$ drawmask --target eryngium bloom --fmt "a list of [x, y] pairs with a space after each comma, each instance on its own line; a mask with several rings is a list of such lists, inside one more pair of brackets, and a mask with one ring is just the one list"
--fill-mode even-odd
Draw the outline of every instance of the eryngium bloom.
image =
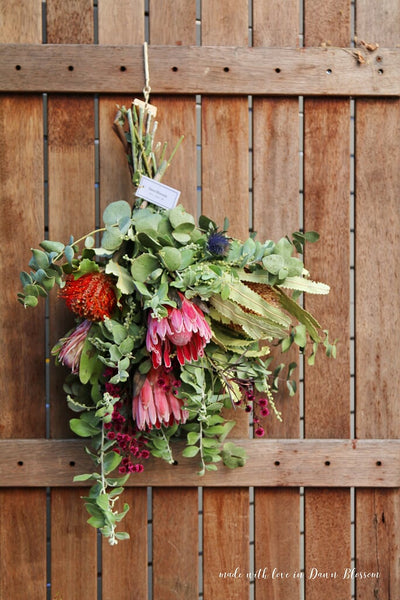
[[228, 252], [230, 244], [229, 240], [223, 232], [213, 231], [208, 237], [206, 245], [207, 250], [212, 254], [216, 256], [224, 256]]
[[89, 320], [84, 320], [81, 324], [72, 331], [67, 337], [61, 338], [56, 346], [52, 349], [52, 354], [57, 356], [59, 362], [71, 369], [72, 373], [77, 374], [79, 371], [80, 360], [83, 348], [87, 335], [92, 324]]
[[151, 369], [147, 375], [145, 381], [138, 394], [133, 397], [132, 408], [132, 416], [139, 430], [151, 429], [154, 427], [159, 429], [161, 425], [170, 426], [175, 423], [185, 423], [188, 417], [188, 411], [183, 408], [183, 400], [178, 398], [175, 394], [180, 382], [176, 382], [171, 374], [166, 372], [162, 367], [158, 369]]
[[72, 275], [67, 278], [65, 285], [59, 292], [59, 296], [65, 300], [67, 306], [71, 311], [80, 316], [91, 321], [101, 321], [106, 317], [110, 317], [117, 305], [117, 300], [113, 283], [112, 278], [104, 273], [96, 272], [92, 272], [75, 279]]
[[168, 308], [168, 316], [158, 320], [152, 317], [150, 312], [148, 319], [148, 327], [146, 339], [146, 346], [151, 355], [153, 365], [155, 369], [163, 364], [167, 367], [171, 367], [171, 354], [174, 350], [173, 345], [179, 362], [182, 366], [186, 362], [195, 361], [204, 354], [204, 347], [210, 341], [212, 334], [210, 327], [205, 318], [203, 313], [199, 307], [188, 300], [179, 292], [179, 296], [181, 300], [181, 308]]

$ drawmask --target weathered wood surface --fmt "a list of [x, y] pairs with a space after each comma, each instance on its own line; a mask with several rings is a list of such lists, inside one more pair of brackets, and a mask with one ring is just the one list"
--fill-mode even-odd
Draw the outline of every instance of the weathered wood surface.
[[[245, 448], [248, 458], [245, 467], [232, 470], [220, 466], [218, 473], [208, 473], [203, 477], [197, 476], [198, 462], [194, 459], [183, 459], [180, 455], [181, 446], [177, 445], [176, 454], [178, 465], [169, 465], [159, 459], [146, 459], [144, 472], [129, 479], [127, 486], [197, 486], [212, 487], [241, 485], [263, 487], [285, 486], [372, 487], [396, 487], [400, 485], [400, 439], [378, 440], [322, 439], [282, 439], [278, 440], [260, 439], [239, 439], [234, 442]], [[0, 486], [66, 486], [72, 484], [72, 478], [80, 473], [93, 471], [93, 464], [84, 451], [85, 442], [80, 440], [23, 440], [0, 440]]]
[[[399, 123], [400, 105], [399, 100], [375, 99], [356, 101], [356, 233], [356, 318], [355, 335], [357, 343], [356, 362], [356, 392], [357, 404], [356, 435], [368, 438], [400, 437], [400, 412], [399, 399], [400, 357], [394, 334], [400, 325], [400, 281], [397, 275], [400, 256], [400, 209], [399, 205], [400, 175]], [[356, 600], [372, 597], [387, 600], [398, 595], [400, 587], [400, 489], [385, 490], [364, 489], [356, 491], [356, 565], [359, 570], [380, 571], [380, 578], [374, 580], [360, 579], [356, 584]], [[397, 44], [399, 39], [400, 2], [362, 0], [356, 11], [356, 35], [380, 40], [381, 44]]]
[[[283, 236], [299, 230], [299, 101], [297, 97], [253, 97], [252, 147], [252, 209], [253, 229], [260, 241], [271, 239], [277, 241]], [[278, 565], [283, 571], [300, 571], [300, 488], [276, 488], [256, 487], [254, 491], [254, 539], [255, 544], [254, 561], [256, 569], [263, 565]], [[253, 46], [258, 47], [296, 47], [299, 43], [299, 1], [295, 0], [283, 4], [278, 0], [267, 2], [255, 0], [253, 4]], [[286, 384], [281, 386], [276, 399], [283, 421], [270, 417], [263, 420], [267, 439], [278, 438], [298, 438], [300, 429], [299, 372], [297, 368], [295, 375], [298, 388], [294, 397], [290, 397]], [[255, 579], [255, 597], [283, 600], [300, 598], [300, 579], [292, 577], [288, 580], [277, 578]], [[284, 355], [277, 349], [273, 349], [274, 364], [295, 362], [299, 365], [299, 352], [293, 347]]]
[[[225, 215], [230, 219], [230, 235], [246, 239], [249, 232], [249, 192], [248, 141], [248, 97], [212, 98], [204, 97], [201, 104], [201, 164], [202, 168], [201, 183], [201, 199], [202, 213], [206, 214], [222, 225]], [[244, 579], [232, 581], [218, 577], [218, 572], [232, 569], [232, 565], [240, 565], [246, 571], [250, 566], [249, 537], [249, 490], [243, 486], [237, 489], [203, 490], [203, 591], [205, 600], [228, 597], [232, 600], [241, 600], [248, 594], [249, 582]], [[247, 46], [248, 41], [247, 18], [248, 13], [247, 0], [224, 0], [223, 8], [212, 0], [203, 0], [202, 5], [202, 44]], [[231, 437], [245, 437], [249, 436], [248, 415], [231, 409], [226, 411], [227, 416], [236, 420], [236, 425]]]
[[[121, 511], [125, 502], [131, 506], [120, 529], [129, 532], [131, 539], [126, 543], [121, 543], [116, 546], [110, 546], [107, 539], [102, 539], [101, 577], [103, 598], [109, 598], [116, 596], [121, 600], [131, 600], [133, 592], [137, 598], [147, 598], [149, 586], [147, 565], [149, 540], [148, 531], [148, 513], [147, 492], [146, 487], [126, 490], [118, 502], [118, 507]], [[99, 97], [99, 171], [98, 175], [100, 215], [110, 202], [123, 199], [131, 203], [133, 190], [126, 158], [122, 145], [111, 127], [119, 105], [131, 106], [132, 96], [119, 94]], [[98, 34], [99, 44], [112, 44], [116, 39], [122, 44], [137, 44], [144, 39], [144, 0], [120, 0], [116, 2], [99, 2], [98, 7]], [[81, 500], [81, 511], [84, 509]]]
[[[350, 436], [350, 358], [349, 354], [350, 326], [350, 289], [350, 214], [349, 209], [350, 175], [350, 99], [333, 99], [305, 99], [304, 104], [304, 231], [319, 231], [322, 242], [306, 246], [305, 260], [314, 280], [328, 282], [333, 288], [323, 304], [317, 297], [305, 297], [305, 305], [330, 332], [331, 340], [338, 339], [338, 356], [336, 360], [329, 359], [320, 352], [315, 367], [304, 366], [305, 434], [307, 438], [346, 438]], [[323, 572], [336, 571], [342, 573], [351, 563], [351, 514], [350, 491], [345, 489], [324, 489], [322, 481], [320, 489], [305, 489], [305, 568], [308, 573], [313, 566]], [[350, 41], [351, 4], [345, 0], [327, 0], [322, 4], [314, 0], [304, 0], [304, 42], [306, 47], [322, 44], [348, 45]], [[305, 581], [306, 600], [318, 600], [323, 596], [334, 598], [351, 596], [351, 581], [342, 578], [336, 579]]]
[[[152, 557], [153, 595], [158, 600], [168, 600], [172, 597], [194, 599], [198, 597], [199, 573], [199, 562], [198, 558], [199, 544], [198, 510], [198, 490], [194, 487], [183, 490], [178, 487], [152, 489], [153, 531], [153, 550]], [[181, 135], [186, 135], [183, 143], [176, 154], [170, 167], [163, 178], [163, 182], [181, 191], [180, 201], [186, 209], [196, 215], [197, 211], [196, 106], [196, 99], [192, 96], [180, 96], [172, 95], [171, 97], [151, 96], [150, 100], [157, 108], [157, 139], [162, 143], [168, 143], [166, 155], [170, 155]], [[195, 3], [189, 0], [173, 0], [173, 10], [171, 0], [151, 0], [149, 7], [149, 44], [175, 44], [196, 44], [196, 10]], [[157, 82], [150, 69], [150, 88]]]
[[[68, 240], [72, 233], [76, 239], [95, 228], [94, 102], [91, 96], [70, 96], [51, 94], [48, 98], [48, 239]], [[51, 579], [53, 596], [77, 598], [82, 597], [93, 600], [97, 597], [96, 531], [89, 531], [86, 524], [87, 518], [79, 490], [63, 489], [51, 490]], [[64, 5], [55, 0], [49, 0], [46, 5], [47, 29], [47, 39], [49, 43], [69, 43], [92, 44], [94, 40], [93, 29], [93, 5], [91, 0], [73, 0]], [[68, 415], [63, 392], [63, 374], [53, 366], [50, 370], [50, 437], [69, 437]], [[74, 325], [74, 320], [62, 302], [57, 302], [53, 293], [50, 303], [50, 344], [52, 345]]]
[[[41, 438], [45, 436], [45, 398], [44, 305], [33, 314], [16, 303], [19, 270], [29, 270], [28, 263], [31, 256], [29, 249], [44, 233], [43, 188], [42, 180], [43, 166], [43, 124], [42, 99], [40, 95], [18, 96], [6, 93], [0, 99], [0, 232], [1, 238], [0, 261], [1, 287], [0, 304], [1, 324], [0, 331], [2, 344], [0, 355], [0, 438]], [[46, 585], [46, 492], [42, 489], [3, 489], [0, 494], [0, 598], [40, 598]], [[9, 2], [1, 6], [0, 43], [41, 44], [41, 0], [22, 0], [17, 4]]]
[[[295, 95], [374, 96], [400, 96], [400, 50], [395, 47], [381, 47], [371, 53], [362, 48], [338, 47], [281, 48], [245, 47], [231, 43], [224, 47], [215, 45], [193, 46], [150, 46], [148, 51], [152, 92], [159, 94]], [[144, 86], [143, 46], [136, 46], [64, 44], [25, 45], [13, 44], [0, 45], [0, 91], [26, 92], [59, 92], [140, 93]]]

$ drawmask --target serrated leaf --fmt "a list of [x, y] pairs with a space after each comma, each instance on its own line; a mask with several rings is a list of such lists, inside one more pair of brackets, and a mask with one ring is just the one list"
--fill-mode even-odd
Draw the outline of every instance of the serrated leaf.
[[318, 322], [311, 314], [304, 309], [291, 298], [285, 294], [282, 290], [278, 288], [279, 296], [279, 300], [282, 306], [291, 314], [301, 323], [304, 324], [311, 338], [315, 342], [320, 342], [320, 337], [318, 333], [320, 326]]
[[272, 323], [281, 325], [286, 328], [290, 326], [291, 322], [290, 318], [286, 315], [278, 308], [268, 303], [258, 294], [243, 283], [235, 281], [234, 283], [229, 283], [230, 289], [229, 299], [250, 310], [255, 312], [271, 321]]
[[[244, 312], [240, 306], [229, 300], [224, 301], [218, 296], [211, 296], [210, 302], [221, 316], [220, 319], [224, 324], [234, 323], [239, 324], [251, 339], [251, 341], [277, 337], [281, 337], [285, 328], [277, 323], [272, 323], [265, 318], [258, 315], [254, 315]], [[213, 314], [214, 318], [218, 315]]]
[[330, 286], [324, 283], [318, 282], [313, 281], [300, 276], [290, 276], [292, 277], [287, 277], [283, 283], [278, 286], [288, 289], [297, 290], [303, 292], [314, 294], [328, 294], [330, 290]]

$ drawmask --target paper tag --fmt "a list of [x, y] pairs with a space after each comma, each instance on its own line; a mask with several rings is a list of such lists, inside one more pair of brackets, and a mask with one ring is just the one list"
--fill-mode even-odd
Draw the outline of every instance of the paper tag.
[[151, 104], [143, 102], [142, 100], [135, 98], [133, 102], [133, 105], [143, 109], [144, 111], [148, 113], [153, 117], [155, 118], [157, 113], [157, 107]]
[[168, 209], [174, 208], [178, 201], [180, 195], [180, 191], [152, 179], [146, 176], [142, 176], [139, 185], [137, 189], [136, 196], [163, 208]]

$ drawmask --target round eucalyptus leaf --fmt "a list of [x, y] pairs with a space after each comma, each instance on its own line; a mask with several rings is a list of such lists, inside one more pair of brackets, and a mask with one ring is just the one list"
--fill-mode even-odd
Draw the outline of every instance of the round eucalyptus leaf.
[[119, 223], [126, 218], [130, 218], [131, 214], [131, 208], [128, 202], [121, 200], [119, 201], [113, 202], [106, 207], [103, 213], [103, 220], [106, 225], [114, 225]]
[[159, 253], [163, 263], [169, 271], [175, 271], [180, 268], [182, 261], [182, 257], [180, 252], [177, 248], [169, 246], [165, 246]]
[[152, 272], [156, 270], [159, 266], [159, 262], [156, 257], [152, 256], [148, 254], [142, 254], [132, 261], [131, 272], [133, 279], [143, 283], [145, 282]]

